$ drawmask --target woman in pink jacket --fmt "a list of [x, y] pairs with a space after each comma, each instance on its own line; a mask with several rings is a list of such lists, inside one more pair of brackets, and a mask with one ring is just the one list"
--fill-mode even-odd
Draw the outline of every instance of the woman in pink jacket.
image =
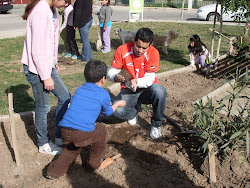
[[[38, 139], [39, 152], [54, 155], [59, 155], [62, 151], [61, 147], [63, 144], [60, 129], [58, 125], [64, 114], [70, 101], [70, 94], [57, 72], [60, 69], [57, 63], [58, 43], [58, 30], [59, 26], [56, 9], [64, 6], [65, 2], [64, 0], [31, 0], [29, 4], [26, 7], [24, 15], [22, 16], [24, 20], [27, 20], [27, 28], [23, 51], [22, 60], [25, 75], [29, 83], [31, 84], [35, 100], [35, 118], [36, 132]], [[48, 132], [47, 117], [50, 108], [50, 91], [58, 98], [58, 104], [56, 110], [56, 119], [57, 129], [55, 135], [55, 143], [50, 141], [50, 137]]]

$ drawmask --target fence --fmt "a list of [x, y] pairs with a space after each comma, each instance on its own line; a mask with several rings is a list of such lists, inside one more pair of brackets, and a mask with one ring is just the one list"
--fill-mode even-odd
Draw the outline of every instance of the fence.
[[[144, 6], [149, 7], [166, 7], [181, 8], [182, 4], [182, 0], [144, 0]], [[206, 0], [193, 0], [193, 4], [192, 2], [193, 8], [198, 8], [202, 6], [216, 3], [216, 1]], [[111, 4], [118, 5], [129, 5], [129, 0], [111, 0]], [[185, 4], [184, 7], [187, 8], [188, 6], [188, 0], [185, 0]]]

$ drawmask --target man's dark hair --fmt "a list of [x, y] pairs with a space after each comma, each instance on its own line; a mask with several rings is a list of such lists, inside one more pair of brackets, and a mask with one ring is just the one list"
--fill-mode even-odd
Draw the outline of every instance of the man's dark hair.
[[151, 44], [153, 41], [153, 32], [148, 28], [142, 28], [138, 30], [135, 37], [135, 41], [141, 40], [142, 42], [146, 42]]
[[99, 60], [93, 60], [95, 59], [91, 60], [86, 64], [84, 71], [84, 75], [87, 83], [88, 82], [95, 83], [99, 81], [104, 77], [106, 77], [107, 73], [107, 65], [103, 62]]

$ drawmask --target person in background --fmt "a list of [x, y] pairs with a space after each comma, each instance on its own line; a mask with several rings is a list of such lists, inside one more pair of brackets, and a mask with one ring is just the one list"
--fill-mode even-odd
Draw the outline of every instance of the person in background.
[[75, 4], [74, 2], [73, 21], [73, 26], [78, 28], [80, 34], [81, 40], [83, 44], [81, 57], [81, 61], [83, 61], [87, 62], [93, 58], [92, 50], [89, 39], [89, 30], [91, 26], [93, 21], [92, 16], [92, 0], [76, 0]]
[[210, 69], [208, 68], [212, 68], [212, 64], [210, 67], [209, 61], [211, 57], [210, 58], [210, 54], [205, 44], [203, 43], [198, 35], [192, 35], [190, 38], [190, 44], [188, 45], [190, 60], [190, 66], [196, 66], [197, 70], [201, 70], [202, 72], [206, 72]]
[[112, 25], [111, 18], [113, 10], [112, 9], [110, 5], [110, 0], [102, 0], [102, 6], [97, 14], [98, 14], [99, 21], [100, 25], [100, 33], [102, 41], [103, 46], [102, 53], [107, 53], [111, 51], [110, 33]]
[[152, 46], [153, 38], [153, 32], [148, 28], [140, 28], [137, 32], [133, 42], [130, 42], [121, 46], [117, 48], [110, 68], [108, 72], [108, 77], [111, 81], [124, 83], [125, 79], [123, 75], [121, 75], [121, 70], [126, 70], [130, 75], [129, 83], [130, 87], [129, 88], [125, 85], [121, 84], [121, 92], [114, 98], [113, 104], [120, 100], [126, 100], [126, 106], [118, 108], [114, 115], [118, 118], [127, 120], [130, 125], [136, 124], [138, 120], [138, 112], [139, 112], [141, 103], [144, 104], [152, 104], [153, 108], [153, 115], [151, 119], [151, 124], [150, 137], [153, 139], [157, 139], [162, 136], [161, 129], [163, 122], [163, 116], [166, 104], [167, 93], [165, 88], [161, 85], [159, 83], [156, 77], [156, 74], [158, 70], [160, 58], [158, 50]]
[[77, 44], [75, 40], [75, 30], [73, 26], [73, 7], [75, 0], [71, 0], [73, 1], [66, 1], [65, 5], [65, 9], [64, 10], [62, 13], [64, 16], [64, 21], [60, 29], [60, 33], [66, 26], [67, 36], [67, 52], [65, 56], [65, 58], [69, 58], [70, 57], [75, 60], [77, 60], [78, 56], [80, 56], [79, 51], [78, 53], [78, 48]]
[[118, 101], [113, 105], [111, 107], [111, 99], [109, 93], [103, 88], [106, 82], [107, 66], [104, 62], [97, 60], [91, 60], [86, 65], [84, 72], [86, 83], [79, 87], [77, 89], [72, 98], [72, 101], [60, 124], [62, 131], [62, 136], [65, 147], [61, 155], [48, 166], [46, 178], [51, 179], [57, 178], [65, 174], [71, 165], [73, 164], [77, 157], [81, 152], [83, 147], [91, 144], [90, 154], [86, 166], [88, 172], [92, 172], [100, 166], [105, 148], [106, 131], [104, 125], [96, 122], [96, 120], [101, 111], [106, 116], [111, 115], [118, 107], [122, 107], [127, 103], [123, 100]]
[[[65, 55], [67, 51], [67, 32], [65, 27], [60, 33], [60, 37], [62, 38], [63, 42], [63, 55]], [[64, 12], [65, 6], [64, 6], [58, 9], [59, 16], [60, 14], [61, 16], [60, 24], [61, 26], [64, 21], [63, 10]], [[62, 57], [58, 57], [59, 62], [60, 61], [63, 61], [63, 58]]]
[[[58, 51], [58, 33], [59, 26], [56, 9], [64, 6], [65, 2], [64, 0], [31, 0], [26, 7], [24, 15], [22, 16], [24, 20], [27, 20], [26, 33], [22, 57], [23, 68], [28, 82], [31, 84], [35, 100], [35, 118], [36, 134], [38, 138], [38, 142], [39, 152], [47, 154], [56, 155], [60, 154], [63, 149], [59, 146], [63, 145], [60, 128], [58, 125], [66, 111], [71, 98], [70, 94], [57, 72], [60, 69], [57, 63]], [[57, 127], [55, 135], [55, 144], [50, 140], [50, 136], [48, 132], [47, 115], [50, 108], [50, 91], [58, 98], [58, 104], [56, 110], [56, 121]]]

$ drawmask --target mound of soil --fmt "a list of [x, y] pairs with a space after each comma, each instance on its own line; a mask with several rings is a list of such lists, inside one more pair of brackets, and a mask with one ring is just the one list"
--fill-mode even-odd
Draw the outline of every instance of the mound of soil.
[[[83, 166], [88, 154], [89, 147], [85, 148], [77, 159], [75, 163], [63, 177], [53, 180], [46, 179], [43, 175], [48, 164], [56, 158], [56, 157], [39, 153], [36, 144], [36, 137], [33, 117], [25, 117], [15, 120], [16, 133], [21, 164], [20, 168], [15, 166], [15, 159], [11, 136], [10, 125], [8, 121], [1, 122], [0, 139], [0, 149], [2, 154], [1, 158], [0, 187], [57, 187], [86, 187], [90, 188], [101, 187], [105, 187], [109, 188], [116, 187], [201, 187], [250, 187], [249, 164], [249, 159], [241, 153], [235, 152], [232, 156], [228, 157], [222, 162], [218, 159], [216, 163], [217, 183], [212, 185], [209, 182], [207, 155], [198, 150], [202, 146], [203, 140], [193, 135], [183, 135], [166, 121], [162, 129], [164, 135], [162, 139], [156, 141], [149, 139], [150, 121], [152, 112], [150, 106], [144, 106], [143, 111], [139, 113], [139, 124], [134, 126], [129, 126], [126, 122], [122, 122], [111, 117], [106, 119], [105, 123], [108, 134], [105, 154], [105, 158], [121, 153], [122, 157], [117, 159], [111, 165], [104, 169], [98, 169], [94, 173], [90, 174], [85, 171]], [[222, 84], [220, 80], [216, 79], [208, 79], [203, 76], [193, 72], [177, 74], [160, 79], [160, 83], [167, 89], [168, 95], [167, 103], [165, 113], [173, 119], [180, 125], [186, 128], [192, 128], [190, 120], [193, 102], [217, 88]], [[49, 130], [53, 136], [55, 124], [55, 114], [53, 110], [48, 116]]]

